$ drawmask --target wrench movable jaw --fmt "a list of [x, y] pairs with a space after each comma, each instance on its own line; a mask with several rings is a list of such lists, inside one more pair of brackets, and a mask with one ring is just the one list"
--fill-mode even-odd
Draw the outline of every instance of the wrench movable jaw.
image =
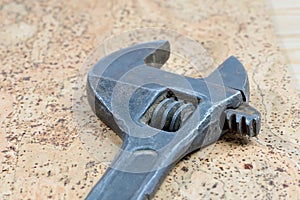
[[243, 65], [236, 57], [232, 56], [231, 56], [223, 62], [217, 69], [206, 78], [205, 77], [206, 81], [210, 82], [214, 82], [218, 81], [219, 84], [220, 80], [221, 80], [224, 86], [227, 87], [237, 90], [239, 90], [242, 94], [245, 102], [249, 102], [250, 91], [249, 84], [248, 76], [246, 71]]

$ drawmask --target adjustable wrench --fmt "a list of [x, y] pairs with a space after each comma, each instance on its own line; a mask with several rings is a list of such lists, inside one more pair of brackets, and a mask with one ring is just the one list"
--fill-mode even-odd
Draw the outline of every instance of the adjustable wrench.
[[232, 131], [248, 137], [256, 136], [259, 132], [261, 115], [257, 110], [249, 105], [249, 86], [248, 77], [244, 67], [235, 57], [231, 56], [211, 74], [205, 78], [191, 78], [167, 72], [160, 69], [170, 56], [170, 45], [168, 41], [154, 41], [133, 46], [117, 51], [101, 59], [88, 73], [87, 84], [87, 90], [88, 100], [95, 114], [122, 138], [123, 142], [119, 152], [103, 176], [90, 192], [86, 199], [117, 200], [137, 199], [139, 200], [150, 199], [173, 166], [186, 155], [192, 152], [215, 142], [227, 131]]

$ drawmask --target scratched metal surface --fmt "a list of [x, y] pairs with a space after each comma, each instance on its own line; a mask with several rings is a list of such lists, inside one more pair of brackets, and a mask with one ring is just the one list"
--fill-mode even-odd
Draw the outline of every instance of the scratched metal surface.
[[[104, 38], [136, 28], [147, 27], [164, 27], [174, 30], [195, 40], [204, 46], [217, 65], [231, 55], [236, 55], [245, 65], [250, 76], [251, 92], [251, 103], [261, 111], [263, 117], [261, 134], [247, 145], [229, 137], [224, 138], [211, 148], [192, 154], [182, 161], [170, 173], [156, 194], [155, 199], [198, 199], [202, 198], [223, 199], [245, 198], [250, 199], [300, 199], [299, 166], [300, 161], [299, 130], [299, 96], [292, 81], [285, 57], [279, 47], [267, 9], [263, 1], [256, 0], [234, 1], [187, 1], [166, 2], [141, 0], [133, 2], [113, 1], [106, 3], [92, 0], [67, 2], [57, 1], [18, 1], [2, 0], [0, 8], [0, 18], [1, 24], [0, 35], [1, 91], [0, 172], [0, 199], [83, 199], [105, 170], [117, 149], [108, 144], [120, 145], [120, 141], [112, 131], [93, 116], [87, 106], [82, 108], [89, 117], [89, 122], [97, 124], [99, 147], [105, 155], [105, 161], [101, 162], [93, 157], [79, 136], [80, 128], [73, 115], [74, 95], [80, 88], [76, 85], [78, 73], [84, 62]], [[191, 69], [175, 67], [168, 70], [191, 75]]]

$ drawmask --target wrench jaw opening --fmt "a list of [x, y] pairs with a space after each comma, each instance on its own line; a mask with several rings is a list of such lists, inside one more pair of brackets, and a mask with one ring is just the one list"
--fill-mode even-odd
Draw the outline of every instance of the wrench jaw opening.
[[161, 40], [163, 41], [158, 41], [156, 42], [160, 42], [160, 46], [147, 56], [146, 57], [144, 60], [144, 63], [149, 66], [151, 66], [157, 68], [161, 68], [166, 62], [169, 59], [170, 55], [170, 43], [167, 41], [165, 41]]

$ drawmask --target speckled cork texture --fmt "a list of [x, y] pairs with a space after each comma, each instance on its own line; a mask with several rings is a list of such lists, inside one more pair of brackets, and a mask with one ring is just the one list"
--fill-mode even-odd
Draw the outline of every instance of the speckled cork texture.
[[[154, 1], [113, 1], [105, 2], [91, 0], [87, 1], [16, 1], [2, 0], [0, 6], [0, 53], [1, 72], [0, 77], [1, 100], [0, 105], [1, 110], [0, 143], [0, 199], [83, 199], [105, 171], [109, 162], [117, 152], [117, 148], [108, 145], [120, 146], [121, 142], [112, 131], [95, 117], [88, 106], [81, 108], [90, 118], [86, 119], [87, 123], [96, 123], [100, 127], [93, 127], [98, 130], [99, 152], [103, 152], [103, 161], [96, 159], [82, 139], [79, 123], [74, 119], [74, 94], [81, 89], [77, 83], [84, 62], [106, 37], [137, 28], [158, 27], [173, 30], [198, 42], [207, 50], [215, 64], [221, 64], [229, 55], [236, 55], [247, 68], [251, 87], [251, 103], [262, 112], [262, 129], [258, 138], [254, 138], [247, 144], [243, 144], [239, 139], [229, 136], [220, 139], [215, 145], [189, 155], [179, 163], [169, 174], [153, 199], [296, 199], [300, 199], [300, 156], [299, 125], [300, 121], [299, 96], [293, 84], [284, 56], [278, 47], [272, 24], [263, 1], [256, 0], [234, 1], [172, 1], [168, 2]], [[188, 75], [193, 74], [189, 68], [178, 72]]]

